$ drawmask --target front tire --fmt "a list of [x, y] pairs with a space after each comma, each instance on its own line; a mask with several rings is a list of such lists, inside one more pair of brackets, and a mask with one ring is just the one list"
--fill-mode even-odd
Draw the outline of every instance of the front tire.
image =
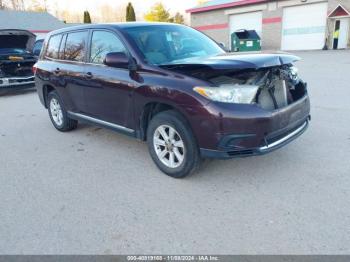
[[72, 130], [76, 128], [77, 126], [77, 121], [68, 117], [67, 112], [57, 92], [58, 91], [53, 91], [48, 94], [47, 101], [48, 111], [51, 121], [56, 129], [62, 132], [64, 132]]
[[182, 178], [190, 174], [199, 166], [200, 160], [198, 147], [196, 141], [188, 124], [184, 117], [175, 111], [171, 110], [159, 113], [152, 118], [147, 129], [147, 141], [150, 154], [154, 162], [161, 171], [170, 176], [176, 178]]

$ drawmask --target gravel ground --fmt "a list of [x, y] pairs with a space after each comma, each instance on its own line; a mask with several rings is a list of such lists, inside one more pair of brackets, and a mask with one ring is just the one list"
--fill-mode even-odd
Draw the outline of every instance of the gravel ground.
[[350, 250], [350, 86], [350, 51], [318, 51], [314, 52], [297, 52], [303, 59], [298, 65], [301, 75], [308, 82], [312, 105], [312, 120], [309, 130], [297, 140], [284, 148], [264, 156], [222, 161], [207, 160], [197, 173], [185, 179], [178, 180], [165, 176], [155, 167], [148, 153], [146, 144], [107, 130], [85, 125], [70, 133], [58, 133], [53, 127], [35, 92], [26, 92], [0, 97], [0, 254], [113, 254], [156, 253], [187, 254], [191, 253], [238, 254], [348, 254]]

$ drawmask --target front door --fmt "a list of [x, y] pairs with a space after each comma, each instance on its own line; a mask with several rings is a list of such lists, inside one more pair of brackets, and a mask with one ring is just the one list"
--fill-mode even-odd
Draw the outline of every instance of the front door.
[[115, 33], [111, 31], [99, 30], [94, 30], [92, 33], [90, 46], [89, 59], [85, 69], [86, 81], [84, 94], [89, 116], [114, 124], [127, 127], [131, 116], [131, 97], [134, 87], [134, 82], [131, 78], [129, 68], [121, 68], [109, 67], [103, 64], [104, 59], [107, 53], [114, 52], [126, 52], [124, 45]]
[[339, 37], [338, 44], [338, 49], [343, 49], [347, 48], [348, 41], [348, 37], [349, 27], [350, 19], [348, 18], [342, 18], [344, 19], [340, 19]]

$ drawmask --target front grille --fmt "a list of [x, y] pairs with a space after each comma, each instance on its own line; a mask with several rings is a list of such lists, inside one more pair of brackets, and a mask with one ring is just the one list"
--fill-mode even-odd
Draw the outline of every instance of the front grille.
[[230, 156], [246, 156], [251, 155], [255, 152], [252, 150], [242, 150], [240, 151], [230, 151], [226, 153]]
[[9, 83], [11, 84], [12, 83], [22, 83], [30, 81], [34, 81], [34, 75], [33, 77], [23, 78], [19, 78], [9, 79]]
[[29, 76], [31, 77], [20, 77], [4, 78], [0, 80], [0, 87], [14, 86], [30, 84], [34, 84], [34, 76]]

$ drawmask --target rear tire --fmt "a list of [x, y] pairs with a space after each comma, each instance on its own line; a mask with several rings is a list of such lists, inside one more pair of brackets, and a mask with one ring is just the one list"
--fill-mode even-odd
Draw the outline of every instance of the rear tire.
[[183, 116], [172, 110], [159, 113], [152, 118], [147, 129], [147, 141], [150, 154], [157, 167], [164, 173], [174, 178], [182, 178], [192, 173], [200, 165], [200, 158], [198, 146], [192, 132]]
[[62, 132], [64, 132], [72, 130], [76, 128], [78, 123], [77, 121], [68, 117], [66, 109], [65, 109], [61, 99], [58, 94], [57, 91], [51, 91], [48, 95], [47, 99], [47, 103], [48, 111], [51, 121], [56, 129]]

